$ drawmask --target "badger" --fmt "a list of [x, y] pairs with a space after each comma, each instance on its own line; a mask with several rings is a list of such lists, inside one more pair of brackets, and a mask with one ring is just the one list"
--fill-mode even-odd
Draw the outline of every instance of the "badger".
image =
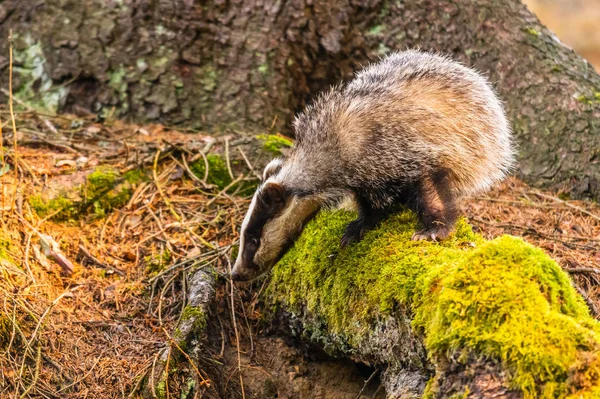
[[358, 72], [348, 84], [336, 86], [321, 95], [298, 116], [293, 123], [296, 141], [288, 157], [274, 159], [265, 167], [261, 183], [253, 197], [241, 227], [239, 253], [232, 272], [232, 279], [240, 281], [251, 280], [269, 270], [283, 255], [299, 235], [307, 221], [321, 208], [334, 206], [350, 196], [356, 205], [358, 217], [347, 225], [341, 239], [341, 248], [360, 240], [367, 231], [374, 228], [385, 216], [402, 205], [414, 211], [420, 224], [413, 236], [413, 240], [443, 240], [451, 233], [458, 215], [458, 205], [465, 197], [485, 191], [511, 171], [514, 161], [514, 148], [511, 129], [501, 103], [490, 83], [479, 73], [442, 55], [410, 50], [391, 54]]

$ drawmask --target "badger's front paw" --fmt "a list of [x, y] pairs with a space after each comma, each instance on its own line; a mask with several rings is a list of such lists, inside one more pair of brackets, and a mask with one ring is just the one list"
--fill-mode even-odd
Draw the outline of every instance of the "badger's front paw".
[[422, 240], [433, 241], [441, 241], [447, 238], [453, 229], [446, 226], [436, 226], [438, 227], [433, 227], [426, 229], [419, 230], [414, 233], [411, 239], [414, 241]]
[[361, 240], [365, 232], [365, 228], [364, 224], [362, 220], [356, 220], [349, 223], [346, 228], [344, 233], [341, 239], [341, 248], [345, 248], [353, 242], [357, 242]]

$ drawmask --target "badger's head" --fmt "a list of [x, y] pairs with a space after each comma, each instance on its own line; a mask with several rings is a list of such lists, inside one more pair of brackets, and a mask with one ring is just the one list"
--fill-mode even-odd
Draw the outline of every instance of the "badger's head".
[[304, 225], [318, 210], [318, 205], [313, 199], [306, 197], [301, 198], [293, 193], [292, 189], [286, 187], [278, 180], [276, 175], [282, 167], [282, 159], [277, 159], [268, 164], [263, 174], [262, 182], [253, 197], [248, 211], [243, 221], [240, 232], [240, 242], [238, 256], [231, 274], [232, 279], [238, 281], [246, 281], [251, 280], [270, 270], [289, 248], [301, 232]]

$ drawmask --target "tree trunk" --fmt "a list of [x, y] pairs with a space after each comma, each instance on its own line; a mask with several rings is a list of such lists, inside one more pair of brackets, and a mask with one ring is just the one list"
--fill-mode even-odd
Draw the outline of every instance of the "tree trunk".
[[[0, 35], [7, 38], [9, 29], [14, 29], [16, 83], [14, 88], [19, 99], [33, 106], [73, 112], [88, 112], [169, 123], [181, 123], [197, 127], [284, 128], [309, 97], [333, 83], [349, 79], [360, 66], [392, 50], [416, 47], [444, 52], [484, 72], [494, 82], [507, 107], [519, 144], [520, 175], [537, 186], [566, 187], [575, 197], [600, 197], [600, 77], [586, 61], [564, 46], [517, 0], [402, 0], [393, 2], [385, 0], [211, 0], [197, 3], [192, 0], [155, 1], [145, 0], [42, 0], [30, 1], [8, 0], [0, 4]], [[7, 87], [7, 41], [0, 42], [1, 87]]]

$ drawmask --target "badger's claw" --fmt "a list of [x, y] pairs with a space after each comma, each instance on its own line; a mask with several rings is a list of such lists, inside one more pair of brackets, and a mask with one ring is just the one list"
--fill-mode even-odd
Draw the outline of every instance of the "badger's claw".
[[349, 223], [346, 228], [340, 242], [341, 248], [345, 248], [353, 242], [357, 242], [361, 240], [365, 232], [364, 224], [362, 220], [356, 220]]
[[422, 240], [431, 241], [441, 241], [445, 239], [450, 235], [451, 229], [445, 226], [436, 227], [425, 229], [419, 230], [414, 233], [411, 239], [414, 241]]

